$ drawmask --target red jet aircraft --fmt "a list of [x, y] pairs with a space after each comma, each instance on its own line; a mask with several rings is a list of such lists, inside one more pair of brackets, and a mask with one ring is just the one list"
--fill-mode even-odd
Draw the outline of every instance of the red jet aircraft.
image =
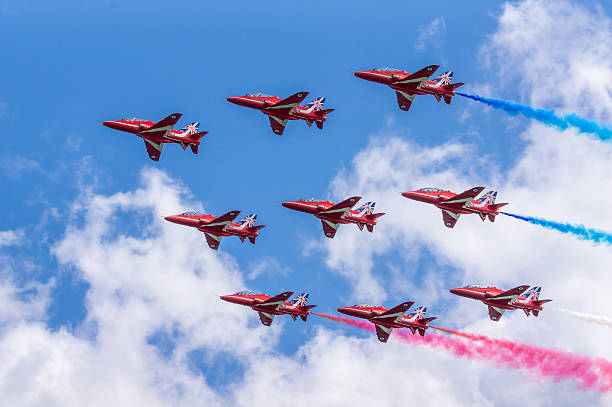
[[175, 113], [156, 123], [147, 120], [135, 119], [124, 119], [112, 121], [106, 121], [102, 123], [105, 126], [113, 129], [135, 134], [143, 139], [150, 158], [154, 161], [159, 161], [164, 143], [179, 143], [184, 150], [189, 145], [194, 154], [198, 154], [198, 148], [201, 137], [209, 132], [198, 132], [199, 123], [195, 122], [188, 125], [179, 130], [174, 130], [173, 128], [183, 114]]
[[253, 214], [249, 215], [237, 223], [232, 222], [241, 211], [231, 211], [221, 216], [217, 217], [211, 215], [192, 212], [185, 212], [178, 215], [168, 216], [164, 218], [167, 221], [196, 228], [205, 234], [206, 241], [211, 249], [218, 250], [221, 240], [223, 236], [238, 236], [243, 243], [246, 238], [254, 245], [259, 231], [266, 226], [263, 225], [255, 226], [257, 215]]
[[309, 92], [299, 92], [285, 99], [259, 93], [227, 98], [229, 102], [242, 106], [259, 110], [268, 116], [273, 132], [279, 135], [282, 135], [288, 120], [305, 120], [309, 127], [315, 122], [319, 129], [322, 129], [328, 113], [332, 112], [336, 109], [323, 109], [325, 98], [317, 98], [306, 105], [309, 107], [303, 107], [299, 105], [305, 98]]
[[528, 317], [532, 313], [537, 317], [542, 309], [542, 304], [552, 301], [551, 299], [539, 300], [541, 287], [534, 287], [528, 290], [529, 285], [524, 285], [516, 287], [505, 292], [497, 287], [472, 284], [459, 288], [451, 289], [450, 292], [457, 295], [482, 301], [488, 308], [490, 319], [494, 321], [498, 321], [506, 310], [513, 310], [522, 309]]
[[266, 326], [270, 326], [275, 315], [289, 314], [295, 322], [298, 316], [304, 321], [306, 321], [311, 308], [316, 307], [316, 305], [306, 305], [308, 297], [307, 293], [300, 294], [291, 301], [287, 301], [294, 292], [285, 292], [273, 297], [252, 291], [243, 291], [233, 294], [219, 297], [226, 301], [250, 307], [258, 313], [262, 324]]
[[385, 213], [373, 213], [375, 202], [368, 202], [356, 210], [351, 209], [362, 197], [351, 197], [337, 204], [328, 201], [314, 200], [316, 199], [284, 202], [282, 205], [290, 209], [312, 214], [321, 220], [323, 228], [324, 235], [329, 238], [334, 237], [340, 224], [344, 224], [355, 223], [362, 231], [365, 226], [372, 233], [379, 217]]
[[441, 209], [444, 223], [448, 228], [453, 228], [458, 220], [461, 214], [468, 214], [477, 213], [484, 222], [487, 217], [490, 222], [494, 222], [495, 216], [499, 215], [499, 208], [508, 204], [504, 203], [495, 204], [497, 191], [490, 191], [480, 198], [475, 199], [485, 187], [475, 187], [458, 194], [451, 191], [435, 188], [424, 188], [414, 191], [403, 192], [401, 196], [414, 200], [432, 204]]
[[411, 302], [405, 302], [391, 309], [387, 309], [381, 306], [363, 305], [357, 305], [350, 307], [337, 308], [337, 311], [350, 316], [367, 319], [375, 325], [378, 339], [382, 342], [387, 342], [389, 336], [394, 328], [409, 328], [413, 335], [418, 331], [421, 336], [425, 336], [425, 331], [428, 327], [428, 323], [436, 319], [436, 317], [425, 318], [426, 312], [426, 307], [419, 307], [406, 316], [403, 314], [415, 303]]
[[401, 70], [390, 68], [381, 68], [365, 71], [355, 72], [354, 75], [359, 78], [387, 85], [396, 91], [397, 101], [401, 110], [408, 111], [416, 95], [422, 95], [433, 94], [439, 103], [443, 97], [446, 103], [450, 105], [452, 96], [455, 96], [455, 89], [465, 83], [451, 84], [453, 74], [452, 71], [445, 72], [438, 76], [434, 82], [428, 78], [438, 69], [439, 65], [431, 65], [411, 74]]

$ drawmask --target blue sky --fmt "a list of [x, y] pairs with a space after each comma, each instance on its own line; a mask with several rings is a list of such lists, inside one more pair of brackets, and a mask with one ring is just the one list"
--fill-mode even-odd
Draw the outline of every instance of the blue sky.
[[[323, 313], [357, 301], [372, 302], [356, 291], [352, 280], [328, 262], [350, 234], [343, 227], [333, 243], [323, 240], [320, 223], [313, 217], [282, 208], [282, 201], [313, 197], [336, 199], [355, 194], [377, 202], [377, 211], [396, 213], [380, 220], [391, 224], [397, 216], [408, 222], [427, 212], [407, 201], [399, 209], [386, 200], [378, 186], [359, 191], [356, 156], [376, 143], [385, 144], [396, 136], [426, 155], [445, 145], [463, 146], [461, 152], [442, 161], [423, 164], [420, 175], [395, 186], [406, 190], [424, 186], [459, 188], [496, 181], [514, 191], [513, 209], [530, 211], [521, 193], [537, 194], [519, 171], [533, 141], [527, 133], [533, 126], [529, 120], [486, 109], [471, 101], [456, 96], [449, 107], [431, 97], [417, 97], [409, 113], [398, 110], [393, 90], [355, 78], [351, 72], [386, 65], [412, 71], [433, 63], [454, 72], [463, 92], [527, 102], [535, 98], [528, 65], [516, 65], [510, 52], [508, 67], [498, 65], [505, 53], [493, 51], [503, 26], [504, 7], [496, 3], [442, 1], [423, 9], [410, 4], [378, 4], [370, 2], [277, 1], [177, 2], [114, 1], [61, 3], [34, 2], [0, 2], [0, 37], [7, 39], [0, 48], [2, 85], [0, 89], [0, 128], [4, 137], [0, 161], [2, 190], [0, 230], [23, 230], [23, 244], [2, 248], [10, 279], [18, 287], [28, 287], [36, 281], [52, 287], [43, 319], [48, 330], [80, 331], [88, 314], [87, 296], [92, 284], [75, 262], [58, 262], [56, 249], [72, 232], [86, 227], [90, 213], [74, 207], [89, 193], [105, 196], [138, 189], [155, 167], [189, 190], [182, 198], [202, 205], [207, 213], [221, 214], [233, 209], [259, 214], [258, 223], [266, 224], [255, 246], [228, 237], [222, 242], [220, 258], [238, 267], [246, 287], [272, 294], [285, 290], [311, 292], [310, 300]], [[483, 266], [453, 259], [452, 252], [435, 243], [414, 242], [414, 249], [386, 242], [371, 258], [374, 264], [369, 271], [385, 289], [383, 305], [390, 306], [410, 298], [424, 304], [448, 326], [456, 327], [468, 321], [449, 317], [460, 301], [441, 291], [475, 276], [466, 270]], [[325, 96], [327, 108], [333, 108], [323, 131], [292, 121], [281, 138], [272, 133], [265, 115], [226, 102], [224, 98], [257, 91], [284, 97], [303, 89], [312, 97]], [[156, 121], [173, 112], [184, 113], [179, 125], [199, 120], [201, 130], [208, 131], [197, 155], [168, 144], [158, 164], [149, 160], [141, 139], [103, 127], [101, 121], [133, 116]], [[153, 212], [131, 208], [115, 211], [108, 240], [119, 236], [150, 237], [163, 227], [180, 229], [172, 235], [189, 241], [198, 232], [168, 224]], [[220, 353], [211, 360], [205, 356], [210, 349], [196, 347], [189, 356], [204, 376], [211, 370], [223, 372], [206, 381], [214, 387], [233, 386], [232, 376], [247, 371], [239, 356]], [[312, 319], [306, 324], [286, 321], [274, 336], [280, 355], [291, 357], [322, 329], [339, 329], [334, 323]], [[173, 334], [161, 331], [153, 339], [163, 354], [173, 350]], [[610, 5], [587, 2], [583, 12], [604, 18], [610, 14]], [[490, 271], [487, 282], [512, 284], [513, 276]], [[437, 213], [426, 220], [435, 233], [446, 233]], [[438, 17], [442, 22], [440, 32], [418, 39]], [[420, 155], [389, 158], [393, 162], [410, 166]], [[421, 179], [453, 180], [450, 185], [418, 185]], [[376, 245], [375, 237], [364, 232], [357, 238], [361, 245]], [[272, 265], [252, 280], [247, 275], [261, 263]], [[544, 108], [573, 109], [560, 99]], [[482, 227], [474, 219], [464, 220], [466, 229]], [[203, 236], [197, 236], [201, 244], [194, 250], [208, 251]], [[175, 207], [169, 214], [199, 208]], [[494, 226], [501, 228], [513, 222], [501, 219]], [[350, 331], [350, 335], [366, 338], [367, 334]], [[334, 188], [339, 177], [346, 188]], [[249, 329], [256, 329], [256, 320], [250, 320]]]

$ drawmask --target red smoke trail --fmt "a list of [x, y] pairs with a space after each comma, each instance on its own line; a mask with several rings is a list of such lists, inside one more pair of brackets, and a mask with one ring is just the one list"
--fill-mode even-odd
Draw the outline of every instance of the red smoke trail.
[[[415, 345], [426, 345], [434, 349], [443, 349], [456, 356], [475, 360], [492, 362], [499, 367], [508, 367], [529, 372], [543, 378], [549, 378], [556, 382], [565, 379], [573, 379], [579, 388], [594, 390], [600, 392], [612, 392], [612, 363], [604, 359], [598, 359], [577, 355], [567, 351], [543, 348], [528, 344], [455, 331], [436, 327], [430, 327], [450, 334], [454, 337], [428, 333], [425, 337], [413, 335], [406, 330], [395, 329], [393, 336], [407, 343]], [[314, 314], [329, 319], [362, 329], [373, 331], [375, 327], [370, 322], [320, 314]], [[467, 342], [455, 336], [467, 339]]]

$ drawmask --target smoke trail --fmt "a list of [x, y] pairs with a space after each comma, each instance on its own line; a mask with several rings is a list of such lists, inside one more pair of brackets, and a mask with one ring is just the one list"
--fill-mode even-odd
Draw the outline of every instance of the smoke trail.
[[601, 141], [606, 141], [612, 138], [612, 129], [606, 127], [600, 126], [597, 122], [586, 119], [573, 114], [561, 116], [557, 114], [553, 110], [535, 109], [529, 106], [497, 99], [486, 98], [478, 95], [471, 95], [458, 92], [456, 94], [488, 105], [497, 109], [503, 110], [512, 115], [516, 115], [520, 114], [526, 117], [535, 119], [549, 126], [565, 130], [570, 126], [577, 129], [582, 133], [595, 134]]
[[587, 228], [582, 225], [571, 225], [571, 224], [555, 222], [540, 218], [536, 218], [528, 216], [522, 216], [504, 212], [499, 212], [505, 215], [519, 219], [524, 221], [568, 234], [572, 234], [580, 239], [592, 241], [596, 243], [601, 243], [612, 244], [612, 234], [603, 231]]
[[[437, 334], [428, 334], [424, 337], [413, 335], [405, 330], [396, 329], [393, 336], [408, 344], [417, 345], [425, 345], [435, 349], [442, 349], [456, 356], [479, 361], [486, 361], [494, 363], [497, 367], [508, 367], [523, 371], [527, 371], [542, 377], [549, 378], [556, 382], [562, 380], [573, 379], [576, 383], [578, 388], [594, 390], [600, 392], [612, 392], [612, 363], [604, 359], [596, 359], [571, 353], [566, 351], [542, 348], [528, 344], [498, 339], [435, 327], [430, 327], [448, 333], [454, 336], [445, 336]], [[315, 314], [329, 319], [362, 329], [374, 331], [373, 323], [341, 317], [335, 317], [323, 314]]]
[[553, 308], [556, 310], [572, 316], [579, 319], [589, 322], [608, 327], [608, 328], [612, 328], [612, 319], [607, 317], [581, 313], [573, 311], [563, 309], [559, 308]]

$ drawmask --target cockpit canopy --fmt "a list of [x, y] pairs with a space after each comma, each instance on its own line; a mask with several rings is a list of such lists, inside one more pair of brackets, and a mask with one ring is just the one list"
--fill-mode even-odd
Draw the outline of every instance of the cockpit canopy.
[[380, 67], [378, 68], [374, 68], [373, 71], [382, 71], [380, 72], [389, 71], [400, 71], [400, 69], [388, 67]]
[[430, 192], [442, 192], [445, 190], [438, 188], [422, 188], [417, 191]]
[[253, 97], [272, 97], [272, 95], [265, 94], [263, 93], [258, 92], [256, 93], [247, 93], [246, 96]]
[[357, 304], [353, 306], [356, 308], [371, 308], [375, 307], [375, 306], [367, 304]]
[[190, 216], [195, 215], [202, 215], [204, 214], [193, 211], [186, 211], [188, 212], [184, 212], [179, 215], [183, 215]]
[[133, 122], [138, 121], [144, 121], [143, 119], [135, 118], [123, 118], [120, 120], [125, 121]]
[[257, 295], [260, 294], [254, 291], [248, 290], [244, 290], [246, 291], [241, 291], [234, 294], [235, 295]]
[[491, 288], [493, 287], [489, 285], [477, 284], [469, 284], [467, 285], [466, 285], [462, 288]]
[[303, 199], [299, 199], [300, 202], [320, 202], [323, 200], [316, 198], [312, 197], [314, 198]]

